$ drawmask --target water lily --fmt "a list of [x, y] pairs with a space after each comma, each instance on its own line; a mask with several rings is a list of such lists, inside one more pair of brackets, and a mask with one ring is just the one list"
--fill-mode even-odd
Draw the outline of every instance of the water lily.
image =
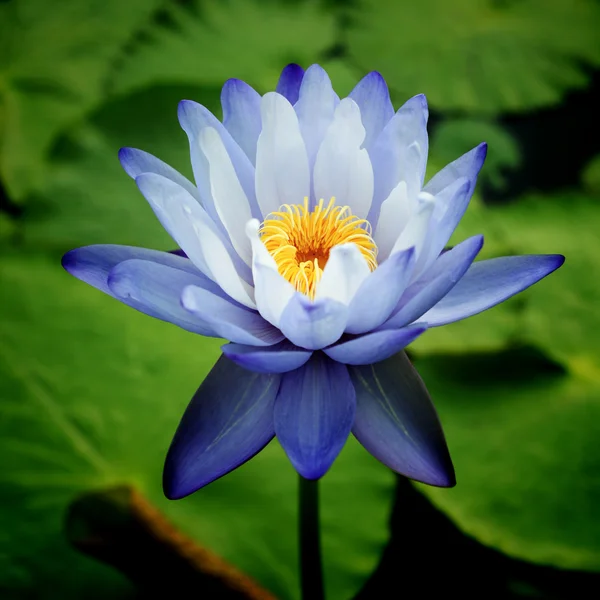
[[467, 207], [487, 151], [484, 143], [452, 162], [424, 185], [428, 148], [426, 99], [418, 94], [394, 112], [384, 79], [374, 71], [363, 78], [346, 99], [339, 100], [323, 68], [291, 65], [283, 70], [276, 90], [262, 96], [241, 80], [228, 80], [222, 90], [223, 122], [194, 101], [180, 102], [178, 119], [188, 136], [195, 184], [156, 157], [136, 149], [122, 148], [119, 159], [181, 251], [172, 253], [117, 245], [88, 246], [66, 253], [62, 264], [73, 275], [139, 311], [201, 335], [224, 338], [223, 354], [192, 400], [175, 435], [165, 464], [164, 485], [166, 496], [179, 499], [243, 464], [276, 436], [297, 472], [307, 479], [318, 479], [330, 468], [351, 433], [374, 456], [396, 472], [431, 485], [453, 486], [454, 472], [440, 424], [424, 385], [402, 349], [430, 328], [461, 320], [502, 302], [559, 268], [565, 259], [558, 255], [514, 256], [474, 262], [484, 238], [476, 235], [447, 250], [448, 242]]

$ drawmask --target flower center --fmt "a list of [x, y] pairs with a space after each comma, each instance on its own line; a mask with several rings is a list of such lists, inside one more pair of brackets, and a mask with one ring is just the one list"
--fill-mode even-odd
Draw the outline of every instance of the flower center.
[[280, 274], [288, 280], [299, 291], [313, 299], [331, 250], [336, 244], [355, 243], [373, 271], [376, 267], [377, 248], [371, 236], [371, 227], [368, 221], [354, 216], [348, 206], [335, 206], [335, 197], [325, 206], [322, 198], [312, 212], [308, 208], [308, 198], [304, 199], [303, 205], [283, 205], [280, 210], [267, 216], [260, 228], [260, 236], [267, 249], [275, 260]]

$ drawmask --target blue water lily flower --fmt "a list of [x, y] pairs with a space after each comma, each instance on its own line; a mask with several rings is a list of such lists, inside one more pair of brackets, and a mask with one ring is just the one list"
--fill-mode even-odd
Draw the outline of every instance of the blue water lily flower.
[[564, 258], [558, 255], [516, 256], [474, 262], [484, 238], [476, 235], [445, 251], [448, 241], [467, 207], [487, 151], [483, 143], [450, 164], [424, 185], [428, 147], [426, 98], [416, 95], [394, 113], [385, 80], [375, 71], [362, 79], [346, 99], [339, 100], [324, 69], [314, 64], [305, 72], [295, 64], [283, 70], [276, 91], [261, 95], [241, 80], [227, 80], [222, 91], [223, 123], [202, 105], [186, 100], [179, 103], [179, 120], [189, 139], [195, 184], [149, 153], [127, 147], [121, 150], [119, 159], [181, 251], [174, 253], [116, 245], [85, 246], [65, 254], [62, 265], [73, 275], [139, 311], [202, 335], [227, 339], [222, 356], [194, 396], [179, 425], [166, 460], [163, 489], [170, 499], [186, 496], [249, 460], [276, 436], [297, 472], [309, 480], [319, 478], [330, 468], [351, 433], [374, 456], [396, 472], [434, 486], [453, 486], [456, 478], [438, 418], [424, 385], [402, 350], [425, 331], [479, 313], [522, 291], [562, 265]]

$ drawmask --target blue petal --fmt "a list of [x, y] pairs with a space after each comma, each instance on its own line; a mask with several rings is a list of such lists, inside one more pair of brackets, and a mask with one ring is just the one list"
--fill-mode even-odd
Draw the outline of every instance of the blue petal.
[[67, 252], [62, 259], [62, 267], [72, 275], [81, 280], [114, 297], [113, 293], [108, 286], [108, 277], [111, 270], [119, 263], [132, 259], [138, 259], [148, 261], [178, 269], [200, 278], [205, 282], [211, 282], [186, 258], [170, 253], [148, 249], [128, 246], [112, 245], [94, 245], [78, 248]]
[[563, 255], [525, 255], [497, 258], [478, 262], [472, 265], [455, 287], [439, 302], [418, 320], [430, 327], [448, 324], [472, 316], [494, 306], [529, 287], [562, 266], [565, 260]]
[[366, 136], [362, 146], [368, 149], [372, 144], [387, 123], [394, 116], [394, 110], [391, 102], [388, 88], [384, 78], [377, 72], [371, 72], [366, 75], [355, 87], [349, 95], [350, 98], [354, 100], [359, 107], [361, 114], [362, 123], [366, 131]]
[[[200, 285], [205, 284], [205, 279], [178, 269], [144, 260], [132, 259], [120, 263], [111, 270], [108, 277], [108, 285], [114, 296], [118, 299], [139, 311], [164, 321], [172, 323], [184, 329], [201, 335], [219, 337], [210, 323], [198, 316], [191, 314], [181, 306], [180, 299], [183, 289], [193, 284]], [[211, 281], [209, 287], [215, 286]]]
[[385, 330], [378, 331], [347, 340], [343, 340], [337, 344], [323, 350], [332, 360], [351, 365], [367, 365], [387, 359], [402, 350], [419, 336], [426, 331], [426, 327], [409, 326], [401, 329]]
[[269, 323], [257, 312], [246, 308], [236, 303], [213, 294], [201, 287], [190, 285], [184, 289], [180, 296], [183, 307], [210, 325], [219, 337], [239, 343], [255, 346], [268, 346], [281, 342], [284, 338], [281, 332]]
[[231, 160], [237, 176], [249, 202], [253, 218], [260, 218], [261, 214], [256, 200], [254, 182], [254, 168], [250, 160], [221, 122], [205, 107], [193, 101], [184, 100], [179, 103], [178, 115], [181, 126], [187, 134], [189, 139], [192, 164], [195, 180], [205, 209], [215, 223], [219, 224], [224, 231], [212, 197], [208, 162], [200, 147], [200, 133], [204, 128], [209, 127], [216, 129], [220, 136]]
[[225, 357], [221, 357], [206, 378], [192, 399], [179, 425], [167, 455], [163, 477], [164, 494], [170, 499], [178, 499], [190, 494], [241, 465], [260, 451], [274, 436], [273, 413], [274, 402], [279, 388], [280, 376], [253, 373], [236, 365]]
[[276, 88], [276, 92], [284, 96], [292, 105], [298, 101], [300, 87], [304, 76], [304, 69], [298, 65], [293, 63], [288, 65], [283, 69]]
[[352, 432], [361, 444], [374, 456], [391, 469], [412, 479], [436, 486], [450, 487], [455, 485], [454, 471], [439, 420], [426, 388], [404, 352], [376, 365], [348, 368], [356, 391], [357, 407], [355, 421]]
[[307, 479], [316, 479], [322, 476], [330, 467], [346, 442], [354, 420], [356, 402], [354, 389], [345, 366], [330, 360], [321, 353], [315, 353], [302, 368], [283, 374], [274, 409], [275, 431], [278, 439], [297, 472]]
[[465, 178], [460, 178], [439, 192], [435, 199], [435, 206], [428, 233], [424, 245], [424, 250], [419, 258], [415, 272], [418, 273], [429, 268], [443, 250], [451, 237], [467, 209], [474, 190], [470, 181]]
[[261, 129], [261, 114], [260, 110], [261, 96], [249, 85], [238, 79], [229, 79], [223, 86], [221, 94], [221, 101], [223, 112], [223, 124], [228, 131], [253, 164], [256, 162], [256, 152], [257, 142]]
[[483, 236], [474, 236], [459, 244], [447, 252], [443, 253], [426, 273], [406, 290], [391, 318], [382, 326], [387, 329], [403, 327], [419, 318], [449, 292], [465, 274], [483, 245]]
[[448, 165], [434, 176], [424, 187], [424, 191], [436, 195], [442, 190], [459, 178], [466, 177], [471, 183], [471, 190], [474, 190], [478, 175], [482, 167], [486, 157], [487, 151], [487, 143], [482, 143], [477, 146]]
[[285, 336], [295, 345], [310, 350], [317, 350], [330, 345], [337, 341], [343, 333], [347, 322], [348, 308], [342, 303], [326, 298], [312, 302], [305, 294], [296, 293], [288, 303], [281, 315], [279, 327]]
[[118, 156], [123, 168], [129, 176], [135, 180], [140, 175], [146, 173], [154, 173], [167, 178], [182, 187], [198, 200], [200, 197], [197, 187], [180, 173], [170, 166], [147, 152], [133, 148], [124, 147], [120, 149]]
[[349, 305], [349, 313], [346, 333], [361, 334], [379, 327], [391, 314], [397, 305], [409, 281], [414, 263], [414, 247], [405, 251], [394, 254], [384, 262], [364, 280]]
[[223, 354], [237, 364], [249, 370], [261, 373], [282, 373], [297, 369], [303, 365], [310, 359], [312, 352], [304, 350], [294, 346], [288, 342], [282, 342], [279, 344], [267, 347], [259, 347], [234, 343], [227, 344], [222, 347]]
[[[396, 113], [386, 125], [369, 151], [374, 173], [374, 196], [367, 220], [372, 224], [377, 224], [382, 203], [387, 198], [394, 187], [402, 180], [406, 182], [409, 198], [416, 198], [421, 186], [427, 162], [428, 142], [427, 126], [428, 110], [425, 96], [421, 94], [408, 100]], [[418, 152], [414, 145], [416, 141], [418, 148]]]

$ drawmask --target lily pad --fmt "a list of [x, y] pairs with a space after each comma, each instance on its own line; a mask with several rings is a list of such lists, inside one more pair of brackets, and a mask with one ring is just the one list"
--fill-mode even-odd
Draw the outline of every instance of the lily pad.
[[57, 133], [68, 124], [74, 122], [103, 97], [107, 77], [124, 44], [137, 30], [148, 22], [151, 16], [163, 2], [159, 0], [139, 0], [124, 2], [119, 0], [97, 1], [65, 0], [57, 4], [39, 0], [6, 2], [0, 3], [0, 174], [13, 200], [22, 200], [26, 194], [42, 182], [45, 154]]
[[[500, 233], [507, 254], [557, 252], [567, 255], [565, 267], [521, 296], [521, 309], [506, 321], [513, 336], [506, 338], [505, 351], [480, 355], [468, 354], [469, 331], [460, 323], [453, 326], [456, 339], [466, 338], [451, 356], [445, 350], [437, 357], [433, 340], [417, 363], [440, 411], [457, 472], [457, 487], [446, 495], [425, 487], [422, 491], [469, 535], [518, 558], [569, 569], [600, 570], [600, 527], [596, 512], [600, 497], [600, 354], [598, 305], [600, 301], [600, 271], [598, 267], [600, 214], [597, 200], [573, 193], [555, 197], [530, 197], [509, 205], [481, 208]], [[485, 314], [479, 317], [479, 338], [497, 338], [498, 325]], [[521, 351], [525, 347], [534, 348], [533, 354]]]
[[397, 94], [405, 98], [421, 92], [426, 94], [431, 105], [438, 110], [467, 110], [489, 114], [500, 112], [526, 110], [558, 103], [568, 90], [585, 87], [590, 76], [587, 68], [600, 65], [600, 39], [597, 34], [600, 23], [600, 7], [592, 0], [522, 0], [518, 2], [499, 2], [491, 0], [426, 0], [416, 3], [359, 0], [349, 10], [347, 45], [352, 62], [361, 68], [380, 70]]

